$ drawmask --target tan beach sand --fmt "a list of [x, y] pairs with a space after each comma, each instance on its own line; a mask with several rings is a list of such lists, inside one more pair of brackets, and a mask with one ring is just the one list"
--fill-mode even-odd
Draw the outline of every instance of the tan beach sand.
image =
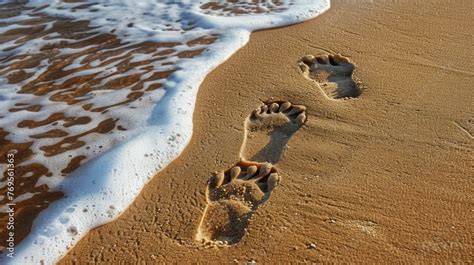
[[[62, 260], [60, 264], [99, 262], [114, 264], [143, 262], [172, 263], [225, 263], [254, 261], [258, 263], [319, 262], [383, 263], [414, 262], [474, 262], [474, 248], [473, 122], [474, 118], [473, 103], [472, 3], [468, 1], [386, 1], [375, 3], [368, 1], [332, 1], [332, 9], [314, 20], [294, 26], [258, 32], [252, 35], [250, 43], [208, 76], [201, 87], [194, 117], [195, 124], [193, 138], [185, 152], [151, 181], [130, 208], [116, 221], [92, 231]], [[277, 166], [282, 181], [271, 193], [270, 198], [256, 210], [241, 241], [229, 247], [201, 246], [194, 239], [207, 203], [205, 194], [208, 181], [214, 171], [228, 170], [237, 162], [244, 135], [244, 121], [253, 110], [270, 98], [306, 106], [307, 122], [289, 138]], [[354, 99], [329, 99], [316, 83], [304, 77], [297, 63], [306, 54], [316, 55], [326, 51], [343, 54], [356, 64], [355, 75], [362, 83], [362, 94]], [[263, 137], [255, 137], [250, 147], [257, 146]]]

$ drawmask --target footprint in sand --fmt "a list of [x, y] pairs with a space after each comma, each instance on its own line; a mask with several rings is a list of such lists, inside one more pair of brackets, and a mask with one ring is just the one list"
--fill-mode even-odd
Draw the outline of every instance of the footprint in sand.
[[[306, 120], [306, 107], [299, 105], [294, 105], [286, 101], [272, 101], [266, 103], [252, 112], [245, 122], [245, 138], [241, 150], [241, 161], [225, 172], [217, 173], [210, 179], [206, 193], [208, 202], [196, 235], [196, 240], [203, 242], [210, 242], [220, 244], [234, 244], [240, 241], [245, 234], [248, 223], [254, 212], [269, 199], [271, 192], [278, 184], [281, 178], [277, 171], [270, 162], [275, 163], [280, 159], [283, 149], [291, 135], [301, 127]], [[264, 161], [264, 163], [247, 161], [249, 157], [252, 161]]]
[[238, 163], [233, 167], [225, 172], [214, 175], [209, 181], [208, 188], [206, 193], [208, 202], [196, 236], [196, 240], [204, 242], [210, 242], [224, 244], [234, 244], [240, 241], [245, 234], [248, 222], [255, 210], [269, 199], [270, 194], [277, 185], [280, 180], [280, 176], [277, 171], [271, 164], [267, 163], [243, 162]]
[[342, 99], [359, 97], [362, 92], [359, 87], [358, 82], [354, 81], [353, 73], [355, 66], [348, 58], [337, 54], [324, 54], [319, 56], [308, 55], [301, 59], [299, 63], [301, 69], [306, 77], [316, 82], [328, 98], [333, 99]]
[[301, 105], [293, 105], [287, 101], [272, 101], [265, 104], [252, 112], [245, 122], [245, 133], [246, 133], [240, 154], [242, 158], [253, 161], [264, 162], [277, 163], [280, 159], [286, 146], [288, 141], [295, 132], [303, 125], [306, 120], [306, 107]]

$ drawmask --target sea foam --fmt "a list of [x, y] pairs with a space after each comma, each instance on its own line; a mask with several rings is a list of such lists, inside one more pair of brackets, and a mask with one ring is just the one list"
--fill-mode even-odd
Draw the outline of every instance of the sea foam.
[[[90, 21], [89, 27], [101, 33], [113, 33], [128, 47], [147, 41], [173, 44], [174, 54], [156, 63], [150, 62], [154, 71], [144, 72], [136, 67], [120, 74], [126, 76], [138, 75], [140, 80], [147, 80], [156, 72], [172, 71], [169, 76], [144, 82], [143, 87], [148, 88], [156, 82], [160, 81], [160, 88], [138, 95], [140, 100], [131, 99], [124, 104], [116, 104], [119, 99], [130, 97], [132, 90], [96, 90], [81, 96], [77, 102], [57, 101], [31, 93], [19, 93], [19, 88], [43, 76], [50, 63], [46, 57], [39, 65], [25, 70], [31, 76], [13, 85], [5, 76], [0, 76], [1, 91], [0, 104], [0, 127], [9, 131], [8, 140], [14, 142], [31, 142], [31, 136], [51, 131], [54, 127], [50, 126], [18, 130], [14, 128], [20, 121], [41, 119], [55, 113], [62, 113], [67, 117], [87, 113], [89, 123], [67, 128], [67, 133], [78, 137], [84, 145], [59, 151], [51, 149], [48, 154], [44, 146], [51, 146], [57, 143], [54, 137], [34, 140], [31, 148], [35, 153], [29, 160], [45, 165], [51, 174], [38, 179], [37, 187], [45, 183], [50, 190], [61, 191], [65, 196], [51, 204], [38, 215], [28, 236], [17, 246], [14, 259], [3, 257], [2, 263], [6, 262], [19, 264], [44, 262], [48, 264], [56, 262], [91, 229], [114, 220], [130, 205], [151, 177], [166, 166], [181, 153], [190, 140], [192, 132], [192, 116], [199, 86], [207, 74], [246, 44], [252, 31], [298, 23], [315, 17], [328, 9], [330, 5], [329, 0], [262, 1], [258, 4], [226, 1], [212, 2], [195, 1], [117, 0], [104, 0], [91, 3], [67, 3], [56, 0], [32, 0], [22, 13], [14, 17], [0, 20], [8, 25], [0, 28], [0, 34], [15, 29], [28, 27], [19, 22], [31, 19], [39, 12], [73, 21]], [[73, 78], [87, 77], [92, 74], [104, 84], [112, 81], [120, 66], [112, 63], [104, 65], [102, 60], [91, 60], [87, 69], [81, 69], [87, 54], [69, 61], [62, 71], [72, 71], [70, 75], [60, 77], [47, 84], [61, 86]], [[34, 54], [47, 44], [67, 40], [54, 33], [27, 41], [18, 47], [7, 49], [16, 45], [13, 41], [1, 44], [2, 58], [19, 54]], [[111, 117], [113, 122], [127, 129], [104, 133], [80, 134], [99, 127], [105, 116]], [[69, 161], [71, 157], [79, 157], [83, 160], [80, 167], [68, 174], [64, 174], [65, 161]], [[85, 46], [70, 48], [58, 48], [56, 52], [60, 54], [77, 54], [91, 47]], [[135, 52], [127, 63], [142, 62], [151, 56], [145, 52]], [[195, 56], [177, 56], [190, 46], [203, 51]], [[41, 106], [40, 111], [6, 111], [23, 106], [19, 102], [28, 106]], [[210, 36], [216, 40], [192, 45], [184, 45], [204, 36]], [[106, 111], [93, 111], [95, 106], [109, 106]], [[43, 23], [46, 30], [55, 27], [52, 21]], [[32, 192], [18, 199], [29, 199], [36, 193]], [[2, 67], [13, 67], [16, 58]], [[108, 59], [125, 55], [119, 52]], [[66, 148], [69, 142], [65, 142], [58, 148]], [[159, 48], [158, 52], [166, 53], [166, 48]]]

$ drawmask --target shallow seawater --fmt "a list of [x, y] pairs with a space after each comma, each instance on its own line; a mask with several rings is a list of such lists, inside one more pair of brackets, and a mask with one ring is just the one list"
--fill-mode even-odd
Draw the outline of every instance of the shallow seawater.
[[[0, 184], [0, 224], [13, 222], [15, 228], [4, 226], [0, 228], [0, 248], [5, 262], [22, 263], [54, 262], [62, 256], [83, 236], [91, 229], [114, 219], [127, 208], [150, 178], [180, 154], [190, 139], [192, 132], [192, 115], [199, 85], [209, 72], [246, 44], [252, 31], [297, 23], [317, 16], [329, 8], [329, 0], [285, 1], [135, 1], [117, 0], [113, 1], [39, 0], [22, 4], [11, 2], [0, 3], [0, 152], [3, 175]], [[8, 241], [10, 232], [14, 233], [14, 260], [7, 256], [13, 249]]]

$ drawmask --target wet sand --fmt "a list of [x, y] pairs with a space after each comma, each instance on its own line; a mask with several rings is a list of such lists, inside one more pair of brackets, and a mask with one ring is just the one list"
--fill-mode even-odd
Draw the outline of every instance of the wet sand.
[[[472, 178], [473, 166], [473, 133], [472, 84], [474, 80], [470, 38], [473, 34], [469, 1], [443, 2], [388, 1], [384, 3], [333, 1], [331, 10], [308, 22], [288, 27], [254, 33], [248, 45], [209, 75], [201, 86], [194, 116], [194, 135], [187, 149], [168, 167], [156, 175], [129, 209], [115, 221], [92, 231], [62, 260], [61, 264], [97, 262], [118, 263], [156, 262], [203, 263], [255, 262], [259, 263], [292, 262], [392, 262], [458, 262], [473, 263], [474, 206]], [[238, 243], [225, 247], [199, 243], [194, 240], [207, 204], [205, 187], [213, 172], [228, 170], [239, 161], [245, 133], [244, 121], [254, 110], [270, 99], [306, 106], [306, 122], [286, 139], [279, 158], [275, 164], [282, 181], [271, 192], [269, 199], [257, 208]], [[361, 95], [351, 99], [338, 99], [328, 95], [320, 85], [305, 77], [298, 63], [307, 54], [317, 55], [322, 53], [343, 54], [355, 64], [354, 76], [360, 81]]]

